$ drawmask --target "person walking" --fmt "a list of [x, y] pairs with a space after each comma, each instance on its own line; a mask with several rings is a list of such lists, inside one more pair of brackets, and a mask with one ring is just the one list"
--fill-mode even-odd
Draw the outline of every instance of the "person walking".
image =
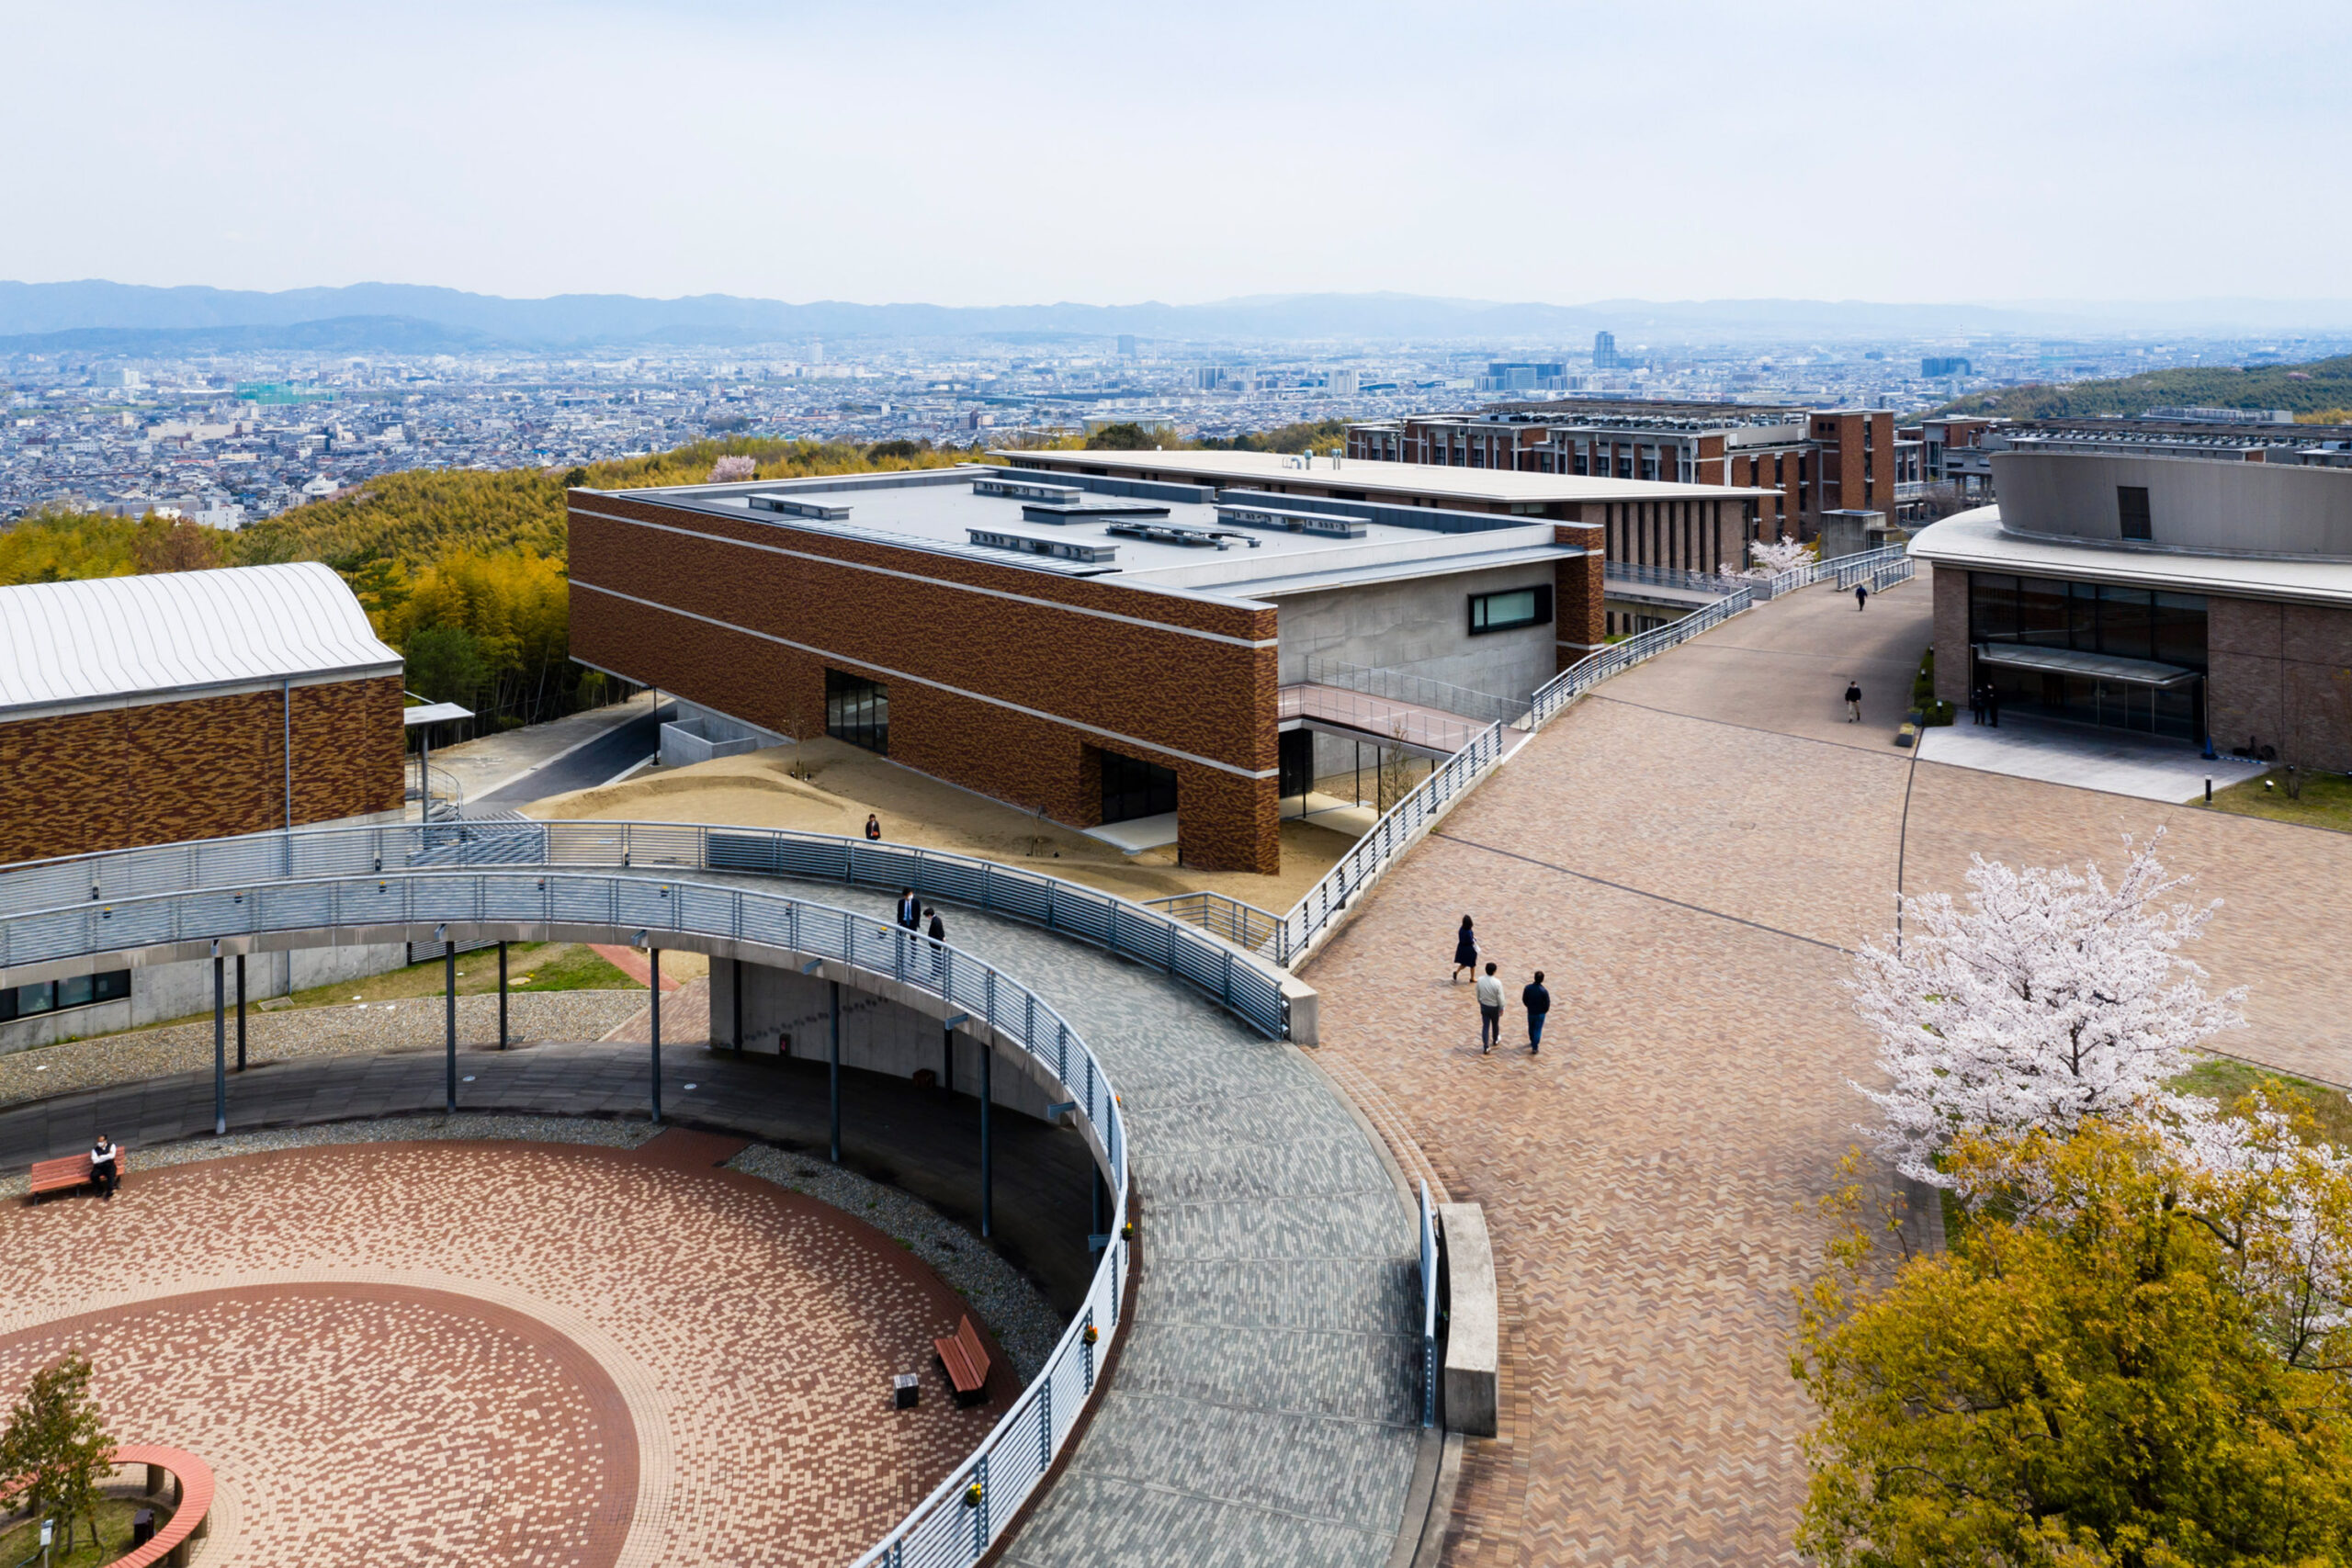
[[896, 919], [899, 927], [910, 932], [919, 931], [922, 926], [924, 909], [910, 887], [902, 889], [902, 896], [897, 906]]
[[878, 841], [882, 837], [882, 830], [876, 815], [870, 813], [865, 827], [865, 836], [868, 841]]
[[1970, 688], [1969, 698], [1973, 723], [1980, 726], [1984, 723], [1985, 704], [1984, 688], [1981, 682]]
[[1481, 1055], [1487, 1054], [1499, 1040], [1499, 1027], [1504, 999], [1503, 986], [1497, 975], [1497, 964], [1489, 961], [1476, 983], [1476, 996], [1481, 1018]]
[[1462, 919], [1454, 952], [1452, 983], [1458, 983], [1462, 971], [1465, 968], [1472, 970], [1475, 977], [1477, 961], [1477, 949], [1474, 932], [1472, 917], [1466, 914]]
[[1539, 1054], [1543, 1032], [1551, 1002], [1548, 991], [1544, 985], [1544, 972], [1535, 971], [1531, 984], [1523, 987], [1521, 1000], [1527, 1014], [1530, 1054]]
[[1843, 697], [1849, 711], [1849, 722], [1861, 722], [1861, 694], [1858, 683], [1850, 681]]
[[102, 1200], [110, 1201], [119, 1184], [119, 1149], [101, 1132], [96, 1138], [90, 1155], [91, 1182], [97, 1189]]
[[923, 915], [928, 923], [926, 933], [932, 944], [932, 964], [934, 976], [944, 970], [944, 945], [946, 934], [944, 923], [933, 907], [923, 909]]
[[1855, 589], [1857, 603], [1858, 612], [1863, 611], [1866, 607], [1866, 604], [1869, 593], [1867, 583], [1858, 582]]

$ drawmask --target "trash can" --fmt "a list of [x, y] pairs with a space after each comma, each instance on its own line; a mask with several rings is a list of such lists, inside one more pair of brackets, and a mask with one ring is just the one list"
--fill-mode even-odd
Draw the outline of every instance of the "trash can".
[[155, 1517], [153, 1509], [140, 1509], [134, 1513], [130, 1546], [134, 1549], [151, 1542], [155, 1533]]

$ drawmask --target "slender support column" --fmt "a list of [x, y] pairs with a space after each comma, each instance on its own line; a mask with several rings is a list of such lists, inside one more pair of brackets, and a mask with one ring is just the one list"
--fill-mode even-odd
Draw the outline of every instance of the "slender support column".
[[226, 1134], [225, 960], [217, 954], [214, 958], [215, 1084], [216, 1137]]
[[497, 945], [498, 962], [498, 1044], [502, 1051], [509, 1046], [508, 987], [508, 943], [502, 940]]
[[247, 1058], [246, 1002], [246, 957], [241, 953], [235, 959], [236, 1017], [236, 1070], [241, 1073], [246, 1069]]
[[840, 984], [835, 981], [830, 983], [829, 1097], [830, 1102], [830, 1149], [831, 1162], [838, 1163], [841, 1157], [841, 1066]]
[[984, 1038], [981, 1043], [980, 1064], [981, 1193], [980, 1197], [981, 1234], [985, 1239], [992, 1234], [992, 1043]]
[[744, 965], [741, 958], [731, 960], [732, 1043], [735, 1054], [740, 1058], [744, 1055], [743, 1014]]
[[650, 1016], [650, 1051], [651, 1121], [658, 1125], [662, 1120], [661, 1039], [661, 999], [660, 949], [650, 949], [650, 976], [651, 994]]
[[943, 1031], [943, 1063], [940, 1077], [940, 1083], [944, 1093], [952, 1096], [954, 1089], [954, 1029], [951, 1024]]
[[1091, 1214], [1091, 1233], [1094, 1235], [1102, 1235], [1105, 1229], [1104, 1206], [1104, 1185], [1100, 1173], [1090, 1162], [1090, 1192]]
[[457, 1046], [457, 1001], [455, 988], [455, 942], [445, 940], [445, 1035], [446, 1055], [445, 1112], [455, 1112], [458, 1080]]

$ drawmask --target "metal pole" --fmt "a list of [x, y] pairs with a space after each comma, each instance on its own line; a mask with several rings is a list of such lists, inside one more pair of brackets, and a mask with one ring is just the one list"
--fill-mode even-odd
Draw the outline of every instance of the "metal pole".
[[216, 952], [213, 961], [215, 1002], [215, 1083], [216, 1136], [225, 1135], [226, 1126], [225, 973], [224, 961]]
[[235, 963], [236, 995], [236, 1038], [237, 1047], [236, 1070], [241, 1073], [246, 1069], [247, 1060], [246, 1002], [246, 961], [244, 953], [238, 953]]
[[498, 998], [499, 1048], [503, 1051], [509, 1045], [508, 989], [508, 943], [503, 940], [497, 943], [498, 965]]
[[457, 1053], [457, 1012], [455, 987], [455, 941], [445, 940], [445, 1014], [446, 1066], [445, 1112], [454, 1112], [456, 1106], [458, 1077]]
[[831, 1159], [837, 1164], [841, 1157], [840, 985], [838, 981], [830, 982], [830, 1046], [829, 1050], [830, 1136]]
[[985, 1239], [992, 1233], [992, 1043], [985, 1037], [981, 1042], [980, 1062], [981, 1235]]
[[943, 1031], [943, 1064], [940, 1081], [944, 1092], [949, 1096], [953, 1094], [954, 1042], [955, 1034], [953, 1027], [949, 1026]]
[[660, 949], [649, 949], [651, 997], [650, 1016], [650, 1051], [651, 1121], [658, 1125], [662, 1120], [661, 1048], [661, 998]]
[[419, 728], [420, 749], [420, 823], [429, 822], [429, 725], [421, 725]]
[[731, 961], [732, 1031], [731, 1038], [735, 1054], [740, 1058], [744, 1054], [743, 1022], [744, 964], [739, 957]]

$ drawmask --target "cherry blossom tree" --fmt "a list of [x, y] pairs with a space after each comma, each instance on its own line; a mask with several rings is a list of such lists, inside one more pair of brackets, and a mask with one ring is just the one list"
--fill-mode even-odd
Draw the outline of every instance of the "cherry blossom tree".
[[722, 456], [717, 459], [710, 472], [708, 483], [741, 482], [756, 478], [757, 461], [751, 456]]
[[1777, 542], [1751, 541], [1748, 546], [1752, 565], [1745, 574], [1736, 571], [1729, 562], [1722, 563], [1718, 570], [1720, 574], [1726, 577], [1744, 575], [1750, 577], [1770, 578], [1808, 563], [1813, 559], [1813, 547], [1801, 543], [1792, 536], [1783, 535]]
[[2112, 887], [2097, 866], [2018, 869], [1973, 856], [1965, 907], [1939, 893], [1904, 899], [1905, 935], [1895, 948], [1865, 943], [1849, 987], [1859, 1012], [1878, 1034], [1885, 1089], [1858, 1089], [1882, 1111], [1883, 1122], [1866, 1130], [1904, 1175], [1942, 1188], [1960, 1186], [1939, 1168], [1938, 1156], [1956, 1134], [1977, 1133], [1996, 1136], [2039, 1131], [2064, 1136], [2088, 1117], [2142, 1120], [2172, 1127], [2185, 1139], [2211, 1112], [2165, 1086], [2192, 1065], [2194, 1049], [2222, 1031], [2242, 1026], [2243, 988], [2211, 997], [2199, 983], [2204, 972], [2177, 951], [2199, 934], [2217, 905], [2159, 904], [2188, 881], [2167, 877], [2155, 853], [2162, 831], [2142, 846], [2126, 838], [2127, 865]]

